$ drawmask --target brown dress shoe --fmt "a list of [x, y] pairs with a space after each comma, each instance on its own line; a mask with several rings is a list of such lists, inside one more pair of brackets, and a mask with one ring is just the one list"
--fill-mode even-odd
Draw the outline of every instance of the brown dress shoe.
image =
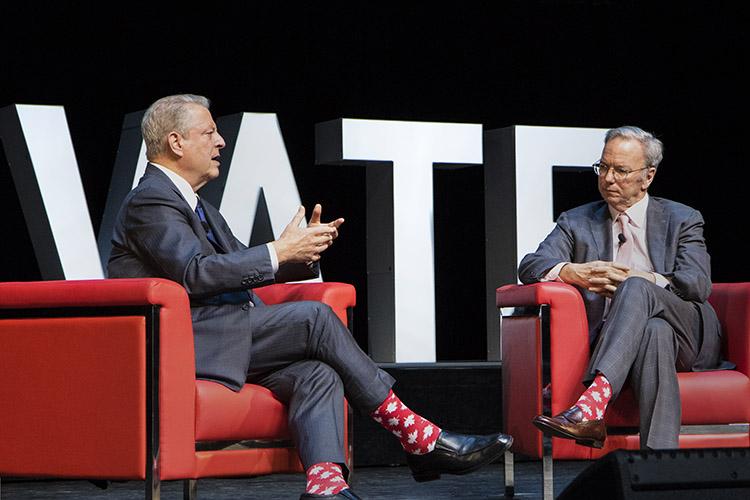
[[582, 421], [583, 416], [581, 408], [574, 406], [569, 409], [555, 416], [551, 417], [540, 415], [533, 418], [532, 423], [544, 433], [557, 437], [575, 440], [577, 444], [595, 448], [602, 448], [603, 444], [606, 439], [606, 428], [603, 419], [586, 421]]

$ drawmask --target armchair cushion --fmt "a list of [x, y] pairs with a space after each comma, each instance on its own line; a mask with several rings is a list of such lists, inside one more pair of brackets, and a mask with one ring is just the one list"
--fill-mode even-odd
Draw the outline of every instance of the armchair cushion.
[[277, 400], [270, 390], [254, 384], [247, 384], [237, 393], [216, 382], [197, 380], [196, 385], [196, 441], [248, 440], [253, 439], [290, 439], [287, 423], [287, 412], [285, 406]]
[[[702, 425], [750, 422], [750, 405], [743, 403], [750, 401], [750, 379], [741, 372], [729, 370], [703, 372], [678, 372], [678, 381], [680, 388], [683, 425]], [[637, 427], [639, 421], [638, 408], [632, 389], [626, 386], [619, 396], [608, 409], [606, 420], [609, 427]]]

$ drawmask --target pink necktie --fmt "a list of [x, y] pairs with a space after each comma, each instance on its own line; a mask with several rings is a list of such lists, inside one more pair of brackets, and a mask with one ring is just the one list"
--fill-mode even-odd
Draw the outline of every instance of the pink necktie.
[[633, 261], [633, 255], [635, 243], [634, 237], [630, 223], [630, 218], [625, 212], [617, 216], [617, 220], [620, 231], [618, 235], [618, 242], [616, 262], [632, 267]]

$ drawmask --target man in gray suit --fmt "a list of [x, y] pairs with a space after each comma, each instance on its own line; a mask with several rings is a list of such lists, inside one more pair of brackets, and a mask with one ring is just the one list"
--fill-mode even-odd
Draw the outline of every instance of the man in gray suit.
[[376, 366], [360, 348], [329, 307], [317, 302], [297, 302], [267, 306], [252, 292], [252, 288], [276, 282], [316, 277], [320, 256], [336, 238], [343, 219], [321, 223], [321, 207], [317, 204], [307, 227], [299, 227], [305, 216], [302, 206], [276, 241], [249, 248], [235, 238], [219, 212], [195, 193], [219, 174], [220, 152], [225, 144], [208, 109], [208, 100], [202, 96], [178, 95], [158, 99], [146, 112], [141, 125], [149, 162], [144, 177], [125, 199], [113, 232], [113, 248], [108, 265], [109, 277], [163, 277], [182, 284], [190, 297], [194, 334], [197, 376], [239, 390], [247, 381], [267, 387], [288, 406], [289, 427], [307, 474], [307, 488], [302, 498], [358, 498], [347, 486], [343, 466], [343, 396], [356, 408], [367, 413], [400, 440], [416, 481], [437, 479], [441, 473], [466, 474], [499, 457], [513, 441], [506, 435], [468, 436], [445, 431], [408, 409], [391, 390], [394, 379]]
[[584, 299], [593, 351], [584, 383], [591, 383], [573, 407], [554, 417], [536, 416], [533, 423], [544, 432], [559, 437], [574, 439], [581, 444], [601, 448], [606, 437], [604, 413], [611, 398], [616, 398], [628, 378], [639, 402], [641, 447], [655, 449], [677, 448], [681, 413], [676, 371], [698, 371], [716, 368], [720, 361], [720, 326], [714, 310], [706, 301], [711, 291], [710, 262], [703, 236], [703, 218], [699, 212], [685, 205], [646, 194], [662, 159], [662, 142], [641, 128], [625, 126], [608, 131], [600, 160], [594, 166], [602, 201], [587, 204], [562, 213], [555, 227], [534, 253], [525, 256], [518, 269], [521, 282], [559, 281], [576, 285]]

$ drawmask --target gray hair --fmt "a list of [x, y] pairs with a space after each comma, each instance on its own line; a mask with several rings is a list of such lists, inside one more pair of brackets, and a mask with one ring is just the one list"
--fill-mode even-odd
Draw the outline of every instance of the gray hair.
[[164, 97], [154, 102], [146, 111], [142, 119], [141, 126], [142, 135], [146, 145], [146, 156], [150, 161], [166, 152], [167, 148], [167, 137], [170, 132], [176, 131], [184, 136], [187, 132], [189, 114], [187, 110], [187, 104], [196, 104], [209, 109], [210, 102], [206, 97], [189, 94], [183, 94]]
[[611, 129], [607, 132], [604, 141], [606, 145], [611, 139], [620, 138], [639, 141], [643, 147], [646, 160], [646, 167], [652, 167], [657, 168], [663, 158], [663, 143], [651, 133], [647, 132], [640, 128], [635, 126], [622, 126], [617, 128]]

